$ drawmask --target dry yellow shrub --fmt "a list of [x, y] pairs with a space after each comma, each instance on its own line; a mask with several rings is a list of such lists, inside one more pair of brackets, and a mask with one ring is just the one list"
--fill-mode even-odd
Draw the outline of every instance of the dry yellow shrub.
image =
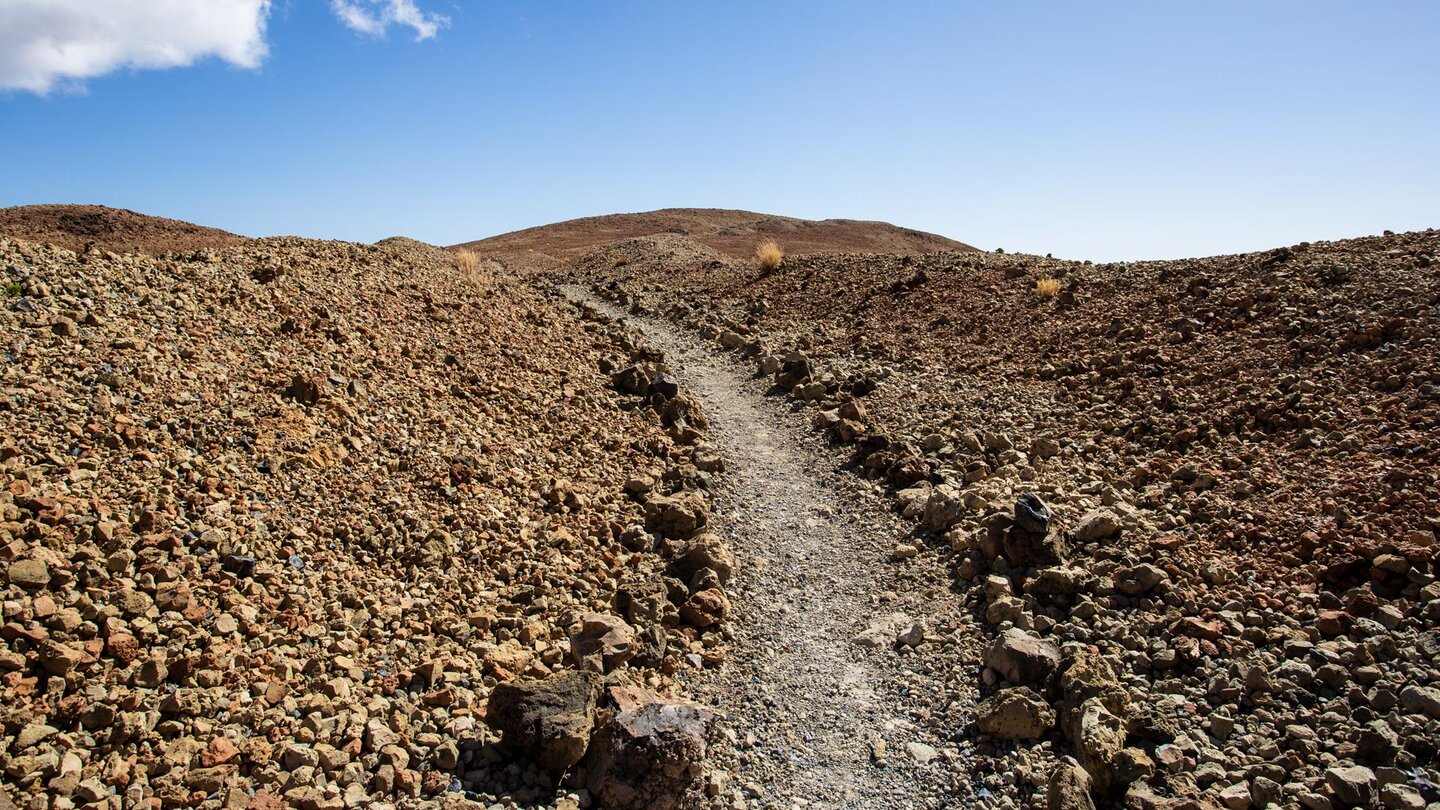
[[755, 260], [760, 269], [768, 271], [776, 269], [781, 263], [784, 257], [783, 251], [779, 244], [772, 240], [768, 240], [758, 245], [755, 252]]
[[473, 273], [479, 268], [479, 257], [477, 253], [471, 250], [462, 248], [454, 252], [454, 260], [456, 268], [467, 273]]

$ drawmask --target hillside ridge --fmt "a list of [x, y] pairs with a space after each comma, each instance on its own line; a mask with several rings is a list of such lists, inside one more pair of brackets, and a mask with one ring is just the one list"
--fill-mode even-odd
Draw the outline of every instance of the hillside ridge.
[[235, 246], [248, 241], [246, 237], [215, 228], [180, 220], [144, 214], [130, 210], [97, 205], [57, 204], [41, 204], [0, 208], [0, 232], [29, 242], [53, 244], [79, 253], [91, 245], [118, 253], [137, 252], [155, 255], [166, 253]]
[[552, 268], [617, 241], [671, 234], [685, 237], [736, 260], [750, 256], [758, 242], [773, 238], [790, 254], [859, 252], [878, 253], [921, 253], [941, 251], [974, 251], [972, 246], [943, 236], [878, 221], [837, 218], [813, 220], [734, 209], [669, 208], [652, 211], [585, 217], [532, 227], [454, 245], [525, 267]]

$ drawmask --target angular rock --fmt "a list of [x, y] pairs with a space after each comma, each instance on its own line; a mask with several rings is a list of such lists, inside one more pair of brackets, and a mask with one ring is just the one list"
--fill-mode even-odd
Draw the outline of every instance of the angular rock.
[[1219, 793], [1219, 798], [1228, 810], [1248, 810], [1252, 803], [1252, 794], [1250, 786], [1243, 780], [1227, 787]]
[[735, 563], [733, 554], [717, 535], [702, 533], [686, 541], [675, 558], [667, 568], [667, 573], [685, 582], [689, 582], [699, 570], [707, 568], [713, 570], [718, 576], [722, 584], [728, 583], [732, 575]]
[[1028, 567], [1055, 565], [1063, 561], [1065, 550], [1062, 536], [1057, 532], [1042, 534], [1022, 530], [1018, 525], [1005, 532], [1002, 546], [1004, 555], [1012, 564]]
[[596, 704], [600, 689], [600, 677], [593, 672], [565, 671], [539, 681], [518, 681], [499, 684], [492, 689], [485, 721], [502, 734], [503, 743], [524, 754], [552, 772], [563, 772], [576, 763], [585, 755], [594, 725]]
[[1072, 534], [1073, 539], [1079, 543], [1087, 543], [1116, 536], [1123, 530], [1123, 523], [1113, 512], [1107, 509], [1098, 509], [1087, 513], [1080, 520]]
[[1110, 713], [1128, 726], [1134, 714], [1129, 693], [1118, 680], [1113, 663], [1094, 649], [1083, 648], [1066, 653], [1054, 682], [1061, 697], [1056, 706], [1062, 731], [1073, 742], [1079, 738], [1079, 722], [1084, 707], [1091, 701], [1097, 701]]
[[43, 561], [36, 559], [23, 559], [10, 564], [6, 575], [10, 584], [17, 585], [28, 590], [37, 590], [45, 588], [52, 579], [47, 565]]
[[693, 593], [686, 602], [682, 604], [679, 610], [680, 618], [686, 623], [698, 628], [704, 629], [720, 624], [728, 615], [731, 604], [721, 588], [715, 587]]
[[667, 399], [675, 398], [679, 393], [679, 384], [677, 379], [669, 373], [662, 372], [655, 375], [650, 381], [647, 392], [649, 396]]
[[324, 378], [318, 375], [304, 375], [298, 374], [293, 376], [289, 384], [282, 392], [282, 396], [299, 404], [310, 406], [316, 405], [324, 394]]
[[1011, 628], [999, 637], [988, 650], [985, 663], [1008, 681], [1017, 685], [1030, 684], [1045, 678], [1056, 668], [1060, 661], [1060, 651], [1057, 645], [1050, 641], [1041, 639], [1018, 628]]
[[1093, 698], [1081, 707], [1074, 743], [1078, 761], [1091, 777], [1096, 791], [1102, 794], [1108, 794], [1122, 789], [1131, 782], [1154, 773], [1154, 764], [1142, 750], [1125, 746], [1126, 728], [1124, 721], [1110, 712], [1099, 698]]
[[644, 397], [648, 392], [650, 384], [650, 378], [647, 372], [638, 365], [632, 365], [614, 373], [611, 377], [613, 386], [621, 392]]
[[636, 654], [638, 647], [633, 629], [623, 620], [610, 614], [588, 613], [581, 617], [579, 626], [570, 638], [572, 656], [579, 668], [593, 672], [607, 673], [629, 661]]
[[676, 701], [633, 687], [611, 687], [585, 761], [587, 787], [602, 806], [619, 810], [672, 810], [699, 787], [702, 764], [714, 729], [715, 717], [709, 710], [688, 702]]
[[1051, 511], [1035, 492], [1027, 492], [1017, 499], [1014, 508], [1015, 525], [1025, 532], [1042, 535], [1047, 533], [1052, 516]]
[[1380, 792], [1381, 804], [1388, 810], [1423, 810], [1427, 806], [1424, 795], [1413, 786], [1406, 784], [1387, 784], [1382, 786]]
[[647, 529], [669, 539], [689, 539], [705, 526], [708, 519], [708, 507], [700, 494], [692, 491], [669, 496], [653, 495], [645, 502], [645, 517]]
[[1401, 747], [1399, 737], [1387, 722], [1381, 719], [1376, 719], [1367, 724], [1361, 731], [1356, 743], [1356, 757], [1377, 764], [1386, 765], [1393, 763]]
[[852, 642], [862, 647], [871, 648], [878, 648], [887, 647], [894, 643], [898, 634], [913, 623], [911, 617], [903, 613], [896, 612], [872, 619], [864, 630], [852, 638]]
[[1055, 725], [1056, 717], [1054, 710], [1038, 693], [1026, 686], [1004, 690], [980, 703], [976, 710], [977, 726], [981, 732], [996, 738], [1015, 740], [1028, 740], [1041, 738]]
[[930, 494], [925, 505], [922, 520], [926, 527], [935, 532], [945, 532], [957, 523], [965, 513], [964, 500], [961, 494], [949, 486], [938, 486]]
[[1398, 697], [1402, 707], [1409, 711], [1422, 713], [1432, 718], [1440, 719], [1440, 688], [1422, 686], [1411, 684], [1402, 689]]
[[811, 361], [803, 354], [799, 352], [790, 352], [782, 358], [781, 368], [776, 374], [775, 380], [777, 385], [787, 388], [793, 388], [805, 382], [811, 377], [812, 371]]
[[1054, 566], [1042, 569], [1026, 588], [1029, 593], [1041, 596], [1072, 596], [1081, 590], [1088, 577], [1083, 569], [1075, 567]]
[[1150, 593], [1168, 578], [1164, 571], [1149, 563], [1143, 563], [1135, 566], [1125, 567], [1116, 570], [1113, 576], [1115, 587], [1120, 592], [1130, 596], [1138, 596]]
[[1325, 775], [1326, 784], [1330, 787], [1341, 806], [1350, 807], [1369, 807], [1375, 799], [1377, 783], [1376, 775], [1371, 769], [1361, 766], [1342, 767], [1337, 765], [1326, 770]]
[[1095, 805], [1091, 795], [1091, 780], [1088, 774], [1073, 758], [1065, 757], [1053, 769], [1047, 781], [1046, 792], [1046, 810], [1095, 810]]

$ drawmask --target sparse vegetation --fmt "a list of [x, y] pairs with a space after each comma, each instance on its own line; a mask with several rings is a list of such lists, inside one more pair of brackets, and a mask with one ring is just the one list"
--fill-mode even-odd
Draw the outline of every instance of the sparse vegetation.
[[13, 298], [18, 297], [23, 293], [23, 286], [18, 282], [9, 282], [4, 285], [4, 296]]
[[772, 240], [768, 240], [758, 245], [755, 252], [755, 262], [761, 270], [770, 271], [779, 267], [784, 257], [784, 253], [780, 245]]
[[472, 250], [462, 248], [454, 251], [454, 259], [457, 270], [467, 273], [474, 273], [479, 267], [480, 262], [478, 254]]
[[1045, 278], [1037, 280], [1035, 289], [1038, 294], [1045, 297], [1052, 297], [1058, 294], [1061, 286], [1060, 280], [1056, 278]]

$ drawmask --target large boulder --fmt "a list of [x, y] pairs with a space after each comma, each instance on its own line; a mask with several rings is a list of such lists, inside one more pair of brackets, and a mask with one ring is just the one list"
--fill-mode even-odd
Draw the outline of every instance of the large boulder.
[[629, 661], [637, 652], [637, 645], [633, 629], [623, 620], [613, 615], [600, 613], [583, 614], [570, 638], [572, 655], [578, 668], [594, 672], [607, 673]]
[[1080, 520], [1073, 532], [1073, 539], [1078, 543], [1087, 543], [1116, 536], [1123, 530], [1123, 523], [1110, 509], [1096, 509], [1085, 514]]
[[1028, 492], [1018, 498], [1014, 507], [1015, 526], [1025, 532], [1043, 535], [1047, 533], [1052, 516], [1050, 509], [1036, 493]]
[[586, 786], [601, 806], [618, 810], [671, 810], [679, 806], [684, 798], [698, 789], [703, 761], [715, 727], [715, 714], [693, 703], [671, 700], [636, 687], [610, 687], [586, 760]]
[[946, 485], [942, 485], [932, 490], [925, 504], [922, 520], [926, 527], [937, 533], [945, 532], [960, 521], [965, 512], [963, 495], [952, 487]]
[[515, 681], [499, 684], [492, 690], [485, 720], [502, 735], [502, 743], [553, 772], [563, 772], [580, 760], [586, 752], [594, 725], [596, 705], [601, 685], [600, 676], [592, 672], [566, 671], [538, 681]]
[[1078, 761], [1090, 776], [1096, 793], [1108, 794], [1122, 790], [1131, 782], [1154, 773], [1154, 763], [1142, 749], [1125, 746], [1127, 731], [1125, 721], [1110, 712], [1100, 698], [1092, 698], [1081, 707], [1079, 718], [1075, 725], [1074, 744]]
[[1057, 705], [1061, 729], [1072, 742], [1078, 738], [1078, 723], [1082, 708], [1089, 700], [1096, 699], [1112, 714], [1128, 725], [1134, 714], [1129, 693], [1119, 681], [1111, 661], [1094, 649], [1083, 648], [1067, 652], [1061, 663], [1054, 684], [1060, 696]]
[[1038, 533], [1027, 531], [1017, 525], [1010, 528], [1004, 535], [1002, 546], [1003, 554], [1012, 564], [1028, 567], [1038, 567], [1056, 565], [1063, 561], [1065, 553], [1063, 538], [1058, 532]]
[[665, 538], [672, 539], [687, 539], [693, 536], [706, 525], [708, 518], [708, 507], [703, 497], [698, 492], [688, 491], [672, 495], [654, 495], [647, 500], [645, 506], [645, 524], [647, 529]]
[[811, 362], [803, 353], [793, 351], [783, 356], [780, 370], [776, 374], [776, 384], [786, 388], [793, 388], [810, 379], [813, 369]]
[[713, 587], [693, 593], [679, 608], [680, 619], [697, 628], [705, 629], [720, 624], [728, 615], [730, 608], [729, 601], [721, 588]]
[[1005, 680], [1018, 685], [1030, 684], [1047, 678], [1060, 662], [1060, 652], [1058, 646], [1052, 642], [1037, 637], [1017, 628], [1011, 628], [1001, 635], [992, 645], [986, 655], [986, 664], [1000, 674]]
[[703, 533], [694, 537], [685, 543], [669, 566], [667, 573], [688, 584], [698, 571], [708, 568], [714, 571], [722, 583], [727, 583], [731, 578], [735, 565], [734, 556], [721, 539], [713, 534]]
[[1056, 717], [1054, 710], [1038, 693], [1026, 686], [1005, 690], [981, 702], [976, 711], [977, 726], [981, 732], [1000, 739], [1023, 740], [1039, 739], [1055, 725]]

